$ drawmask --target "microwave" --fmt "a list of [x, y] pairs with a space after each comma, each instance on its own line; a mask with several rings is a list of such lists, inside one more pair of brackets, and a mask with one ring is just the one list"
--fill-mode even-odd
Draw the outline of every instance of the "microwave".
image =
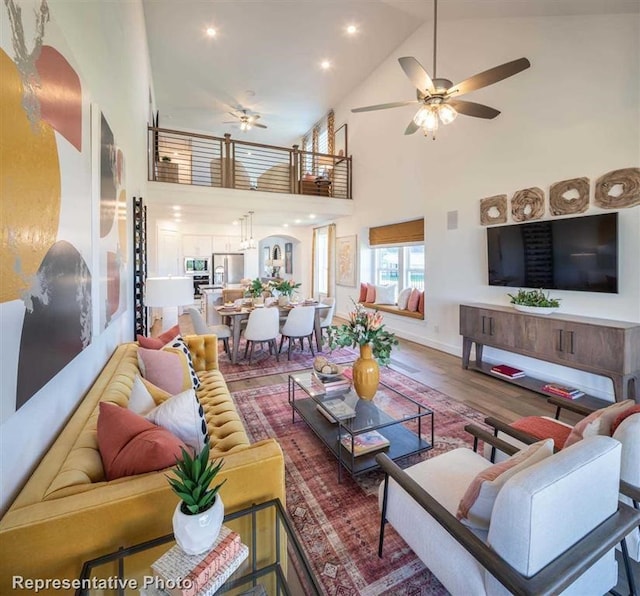
[[206, 257], [185, 257], [184, 262], [184, 267], [185, 273], [198, 274], [209, 274], [209, 265], [210, 259]]

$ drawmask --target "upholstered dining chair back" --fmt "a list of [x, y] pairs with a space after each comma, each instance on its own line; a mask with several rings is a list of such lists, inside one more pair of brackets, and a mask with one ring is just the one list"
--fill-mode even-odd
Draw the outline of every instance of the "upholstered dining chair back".
[[269, 348], [269, 354], [274, 354], [279, 362], [279, 356], [277, 350], [276, 341], [279, 331], [279, 310], [275, 308], [260, 307], [262, 308], [256, 308], [250, 313], [244, 333], [244, 337], [246, 341], [245, 352], [245, 359], [249, 349], [249, 363], [253, 362], [254, 345], [266, 343]]
[[314, 329], [316, 306], [299, 306], [290, 310], [285, 321], [280, 330], [282, 335], [280, 342], [279, 351], [282, 350], [284, 339], [288, 338], [288, 348], [287, 355], [290, 360], [295, 338], [299, 339], [300, 347], [304, 351], [304, 338], [306, 338], [312, 355], [315, 355], [312, 339]]
[[335, 311], [335, 305], [336, 301], [334, 297], [325, 297], [320, 300], [321, 303], [330, 306], [330, 308], [320, 314], [320, 322], [321, 328], [329, 327], [332, 323]]
[[204, 335], [212, 333], [202, 315], [199, 310], [193, 307], [189, 307], [186, 309], [189, 314], [194, 328], [195, 333], [198, 335]]
[[231, 335], [231, 330], [229, 326], [222, 324], [208, 325], [199, 310], [193, 307], [188, 307], [187, 312], [189, 313], [196, 335], [202, 335], [215, 334], [219, 340], [222, 340], [224, 346], [225, 352], [229, 353], [229, 338]]
[[268, 341], [276, 338], [279, 333], [279, 312], [277, 308], [256, 308], [250, 313], [246, 327], [244, 332], [244, 336], [246, 340], [259, 342]]

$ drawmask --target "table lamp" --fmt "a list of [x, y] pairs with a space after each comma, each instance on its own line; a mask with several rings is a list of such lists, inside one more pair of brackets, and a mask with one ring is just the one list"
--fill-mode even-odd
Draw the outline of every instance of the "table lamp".
[[145, 279], [145, 306], [162, 308], [162, 331], [167, 330], [178, 323], [178, 306], [192, 304], [194, 301], [194, 295], [193, 280], [188, 277], [154, 277]]

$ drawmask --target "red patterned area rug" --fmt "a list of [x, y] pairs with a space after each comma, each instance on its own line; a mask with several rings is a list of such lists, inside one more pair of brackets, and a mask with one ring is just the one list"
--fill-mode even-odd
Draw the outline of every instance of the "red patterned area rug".
[[[292, 353], [290, 361], [287, 359], [286, 342], [277, 362], [275, 355], [270, 355], [266, 352], [259, 355], [254, 353], [254, 362], [249, 364], [249, 359], [243, 359], [246, 342], [242, 338], [239, 348], [238, 364], [233, 365], [225, 352], [219, 352], [219, 367], [227, 382], [251, 378], [312, 368], [314, 357], [309, 350], [305, 340], [305, 349], [303, 353], [298, 346]], [[320, 354], [331, 358], [331, 362], [338, 364], [352, 363], [359, 355], [355, 350], [347, 347], [334, 350], [329, 354], [326, 350]]]
[[[381, 472], [371, 472], [354, 479], [344, 472], [342, 483], [338, 483], [337, 461], [299, 417], [292, 423], [291, 409], [288, 404], [286, 384], [281, 384], [237, 391], [233, 396], [251, 439], [255, 441], [271, 437], [277, 438], [285, 453], [287, 509], [309, 559], [326, 593], [332, 596], [372, 595], [405, 596], [447, 594], [446, 590], [413, 553], [389, 525], [385, 533], [384, 558], [377, 557], [379, 522], [377, 490], [382, 477]], [[463, 427], [470, 422], [482, 423], [483, 416], [441, 393], [388, 368], [380, 370], [384, 381], [432, 409], [435, 414], [434, 448], [425, 454], [400, 462], [403, 467], [422, 458], [431, 457], [460, 446], [472, 446], [470, 438]]]

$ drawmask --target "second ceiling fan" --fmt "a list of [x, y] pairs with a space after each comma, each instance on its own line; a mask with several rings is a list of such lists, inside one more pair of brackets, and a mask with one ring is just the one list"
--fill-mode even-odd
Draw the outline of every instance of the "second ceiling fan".
[[235, 124], [239, 122], [239, 126], [241, 131], [245, 132], [254, 127], [266, 129], [266, 125], [256, 122], [261, 116], [258, 114], [249, 114], [247, 109], [243, 109], [236, 113], [229, 112], [230, 115], [237, 119], [237, 121], [225, 121], [224, 124]]
[[437, 10], [438, 0], [434, 0], [433, 68], [433, 79], [413, 56], [398, 58], [401, 68], [417, 89], [417, 99], [369, 106], [351, 109], [353, 113], [393, 108], [418, 103], [422, 105], [405, 130], [405, 135], [411, 135], [421, 128], [426, 136], [431, 134], [434, 139], [440, 122], [450, 124], [459, 114], [486, 119], [492, 119], [499, 115], [500, 111], [482, 104], [459, 99], [460, 96], [495, 83], [521, 72], [530, 66], [529, 59], [521, 58], [503, 64], [477, 74], [454, 85], [451, 81], [445, 78], [437, 78], [436, 73], [437, 43]]

